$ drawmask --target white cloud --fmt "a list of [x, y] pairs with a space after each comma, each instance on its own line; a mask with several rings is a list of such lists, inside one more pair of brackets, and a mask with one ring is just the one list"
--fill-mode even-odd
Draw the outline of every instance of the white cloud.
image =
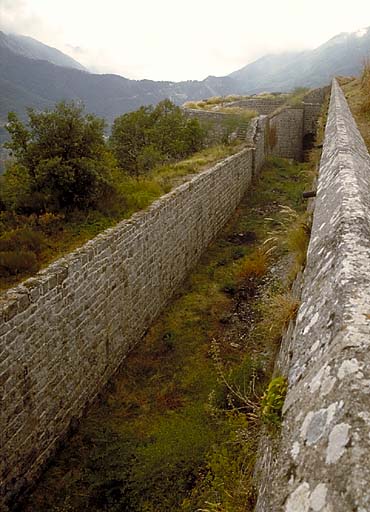
[[109, 72], [121, 74], [129, 78], [145, 78], [169, 80], [201, 79], [210, 74], [217, 75], [227, 74], [266, 53], [294, 49], [314, 48], [341, 31], [355, 31], [370, 24], [370, 3], [366, 0], [352, 0], [351, 9], [335, 0], [295, 0], [266, 0], [259, 2], [248, 0], [232, 0], [228, 2], [216, 0], [155, 0], [104, 0], [66, 0], [62, 2], [47, 0], [0, 0], [0, 26], [7, 31], [13, 31], [34, 37], [69, 54], [86, 66], [101, 72]]

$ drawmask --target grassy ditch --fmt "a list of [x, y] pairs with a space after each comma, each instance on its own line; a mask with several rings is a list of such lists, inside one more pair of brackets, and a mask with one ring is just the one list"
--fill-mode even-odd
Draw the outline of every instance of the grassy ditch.
[[248, 512], [253, 510], [255, 499], [253, 471], [261, 421], [277, 427], [284, 388], [281, 381], [270, 384], [273, 363], [283, 328], [295, 314], [298, 303], [290, 296], [288, 277], [303, 262], [307, 243], [307, 227], [301, 193], [312, 181], [307, 164], [294, 164], [282, 159], [274, 159], [265, 165], [261, 178], [246, 195], [230, 223], [209, 248], [182, 288], [137, 348], [131, 352], [102, 399], [92, 407], [78, 429], [48, 468], [29, 500], [14, 507], [14, 511], [35, 512], [120, 511], [155, 512], [184, 511]]
[[75, 249], [104, 230], [113, 226], [122, 219], [128, 218], [134, 213], [149, 206], [152, 202], [185, 180], [187, 176], [198, 173], [242, 149], [239, 143], [224, 145], [217, 145], [203, 150], [180, 162], [159, 166], [143, 176], [133, 177], [117, 170], [113, 178], [117, 197], [111, 199], [104, 210], [77, 210], [68, 214], [60, 213], [52, 213], [23, 215], [10, 211], [0, 211], [0, 291], [10, 287], [33, 275], [40, 269], [59, 257]]

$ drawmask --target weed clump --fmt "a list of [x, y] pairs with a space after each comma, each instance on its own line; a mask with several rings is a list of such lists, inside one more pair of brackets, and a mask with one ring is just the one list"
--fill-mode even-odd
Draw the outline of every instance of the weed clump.
[[211, 345], [211, 355], [217, 375], [218, 385], [212, 392], [209, 397], [208, 407], [212, 413], [226, 411], [243, 412], [249, 420], [256, 420], [259, 406], [259, 397], [262, 391], [261, 385], [264, 381], [265, 376], [265, 372], [262, 361], [258, 359], [254, 359], [248, 355], [245, 355], [241, 363], [227, 371], [221, 357], [221, 352], [220, 345], [214, 338]]
[[289, 207], [285, 206], [280, 209], [283, 215], [283, 219], [281, 223], [282, 228], [286, 231], [285, 243], [288, 250], [294, 257], [294, 264], [291, 271], [290, 280], [293, 281], [298, 273], [306, 264], [307, 251], [311, 232], [311, 223], [307, 213], [300, 213]]
[[268, 269], [270, 261], [270, 256], [272, 252], [272, 248], [268, 249], [262, 248], [243, 261], [240, 272], [240, 276], [242, 280], [248, 280], [259, 279], [265, 275]]
[[281, 375], [271, 380], [266, 391], [263, 396], [261, 402], [261, 420], [268, 426], [274, 428], [278, 427], [281, 423], [282, 417], [282, 410], [284, 403], [288, 385], [287, 379]]
[[295, 317], [298, 310], [299, 303], [297, 299], [292, 295], [290, 291], [276, 291], [264, 297], [259, 306], [261, 321], [255, 327], [253, 331], [253, 336], [256, 341], [275, 350], [278, 350], [284, 332], [290, 323]]

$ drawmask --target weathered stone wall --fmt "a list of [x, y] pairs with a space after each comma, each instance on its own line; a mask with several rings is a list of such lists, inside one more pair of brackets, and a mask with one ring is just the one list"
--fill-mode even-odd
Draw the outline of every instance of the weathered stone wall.
[[317, 130], [317, 121], [319, 117], [321, 112], [322, 106], [321, 104], [304, 104], [304, 108], [303, 131], [303, 136], [310, 134], [315, 135]]
[[313, 89], [307, 92], [304, 97], [303, 100], [304, 103], [317, 103], [321, 104], [324, 102], [325, 98], [330, 92], [330, 86], [327, 86], [319, 88]]
[[183, 108], [183, 112], [190, 118], [195, 118], [199, 120], [207, 129], [207, 144], [220, 143], [224, 140], [225, 136], [228, 134], [229, 130], [227, 126], [227, 121], [230, 117], [230, 114], [225, 113], [221, 112], [211, 111], [207, 111], [199, 109], [193, 109]]
[[183, 108], [183, 112], [189, 117], [193, 117], [203, 121], [207, 121], [212, 122], [216, 121], [220, 123], [224, 122], [224, 120], [228, 118], [229, 114], [222, 112], [212, 111], [208, 111], [200, 109], [195, 109]]
[[0, 305], [1, 453], [1, 497], [10, 496], [35, 478], [42, 464], [47, 460], [70, 425], [72, 418], [77, 418], [115, 372], [130, 347], [140, 339], [212, 239], [225, 223], [238, 205], [252, 178], [253, 149], [247, 148], [200, 174], [157, 201], [146, 211], [137, 214], [95, 238], [73, 253], [61, 259], [21, 285], [2, 295]]
[[370, 385], [370, 157], [340, 88], [334, 79], [319, 175], [318, 188], [312, 231], [303, 283], [301, 303], [295, 325], [290, 336], [285, 338], [278, 363], [278, 372], [289, 376], [289, 387], [285, 403], [281, 436], [273, 442], [264, 444], [261, 464], [264, 469], [256, 512], [365, 512], [370, 510], [370, 413], [369, 409]]
[[240, 107], [255, 111], [261, 115], [266, 115], [271, 114], [280, 107], [286, 102], [286, 98], [254, 98], [239, 100], [232, 102], [224, 104], [224, 107]]
[[246, 141], [248, 145], [254, 148], [254, 163], [253, 168], [256, 175], [262, 167], [268, 153], [268, 143], [267, 139], [268, 127], [268, 120], [267, 116], [260, 116], [253, 119], [252, 120], [246, 135]]
[[302, 157], [303, 139], [304, 111], [303, 105], [298, 107], [283, 107], [273, 114], [269, 116], [269, 127], [270, 135], [269, 137], [271, 153], [275, 156], [294, 159], [300, 161]]

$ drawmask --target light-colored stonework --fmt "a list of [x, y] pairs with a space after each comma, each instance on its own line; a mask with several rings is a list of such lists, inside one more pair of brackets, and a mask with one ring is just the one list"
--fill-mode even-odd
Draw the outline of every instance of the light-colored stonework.
[[[327, 87], [310, 90], [305, 96], [302, 103], [296, 106], [282, 105], [287, 98], [265, 99], [253, 98], [225, 104], [225, 108], [235, 106], [243, 108], [256, 110], [260, 115], [259, 120], [264, 119], [263, 131], [270, 130], [274, 135], [266, 138], [269, 154], [280, 157], [301, 160], [303, 156], [304, 137], [308, 135], [314, 137], [316, 133], [316, 126], [325, 96], [329, 92]], [[198, 109], [189, 109], [185, 108], [184, 111], [186, 115], [197, 119], [211, 128], [208, 143], [222, 142], [228, 132], [227, 120], [229, 116], [235, 116], [235, 114], [229, 114], [225, 112], [210, 111]], [[238, 135], [240, 139], [245, 140], [253, 145], [253, 135], [251, 138], [251, 126], [253, 132], [255, 120], [252, 120], [250, 129], [246, 131], [242, 125]]]
[[281, 437], [261, 442], [260, 485], [257, 512], [366, 512], [370, 510], [370, 312], [370, 157], [340, 88], [334, 79], [320, 170], [317, 196], [306, 268], [304, 274], [301, 302], [295, 326], [285, 338], [278, 363], [277, 373], [288, 375], [289, 387], [285, 403]]
[[[268, 153], [268, 116], [261, 116], [252, 121], [246, 137], [246, 149], [194, 177], [154, 203], [151, 207], [101, 234], [78, 250], [61, 259], [21, 285], [0, 296], [0, 398], [1, 402], [0, 437], [0, 511], [5, 501], [33, 482], [72, 424], [79, 417], [113, 375], [130, 348], [139, 341], [211, 241], [233, 213], [248, 187], [253, 176], [257, 175]], [[283, 122], [280, 138], [290, 138], [290, 133], [285, 135]]]
[[[302, 160], [303, 146], [304, 106], [300, 106], [295, 108], [289, 107], [283, 107], [273, 114], [269, 116], [269, 128], [271, 133], [274, 133], [274, 137], [270, 137], [270, 148], [271, 154], [275, 156], [294, 159], [298, 161]], [[321, 106], [317, 113], [319, 114]]]
[[233, 102], [225, 103], [223, 107], [229, 108], [238, 107], [242, 107], [251, 110], [255, 111], [261, 115], [267, 115], [271, 114], [280, 107], [286, 102], [286, 97], [278, 98], [261, 98], [257, 97], [247, 99], [237, 100]]
[[100, 235], [73, 253], [61, 259], [33, 278], [2, 295], [0, 306], [1, 323], [0, 360], [1, 400], [1, 496], [13, 494], [35, 478], [39, 469], [54, 451], [58, 442], [66, 432], [73, 418], [78, 418], [86, 407], [112, 376], [130, 347], [140, 339], [196, 262], [209, 243], [233, 213], [249, 185], [253, 173], [254, 149], [248, 148], [198, 175], [154, 203], [150, 208]]

